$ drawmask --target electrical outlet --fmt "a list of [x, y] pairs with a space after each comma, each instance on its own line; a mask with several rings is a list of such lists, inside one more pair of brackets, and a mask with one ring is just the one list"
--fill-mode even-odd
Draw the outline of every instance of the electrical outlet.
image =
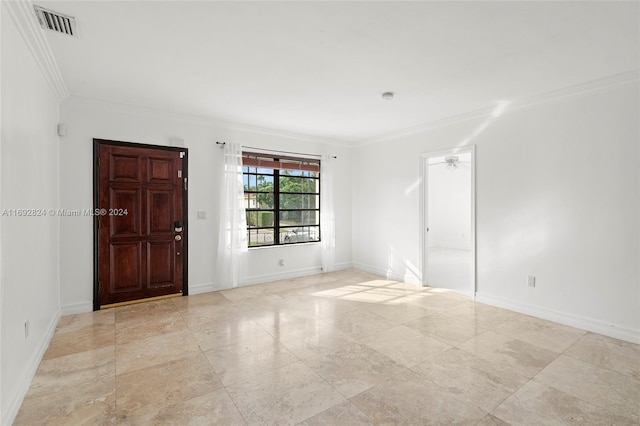
[[27, 339], [29, 335], [29, 331], [30, 325], [29, 321], [26, 321], [24, 324], [24, 330], [25, 340]]
[[529, 287], [535, 288], [536, 284], [536, 280], [535, 276], [528, 276], [528, 278], [527, 283]]

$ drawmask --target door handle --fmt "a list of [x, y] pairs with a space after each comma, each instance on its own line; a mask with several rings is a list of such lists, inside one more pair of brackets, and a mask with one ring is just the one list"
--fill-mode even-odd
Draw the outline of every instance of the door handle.
[[175, 221], [174, 224], [174, 231], [177, 232], [182, 232], [183, 229], [182, 224], [180, 221]]
[[182, 237], [181, 235], [175, 235], [175, 237], [174, 237], [176, 241], [181, 241]]

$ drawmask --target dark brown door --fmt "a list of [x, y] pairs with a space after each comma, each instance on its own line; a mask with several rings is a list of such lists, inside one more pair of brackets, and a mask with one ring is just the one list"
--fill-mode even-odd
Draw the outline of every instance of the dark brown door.
[[186, 266], [184, 252], [186, 233], [183, 213], [186, 179], [183, 163], [185, 152], [172, 148], [130, 146], [123, 144], [115, 145], [96, 141], [97, 157], [97, 207], [99, 211], [97, 219], [97, 249], [99, 306], [159, 296], [182, 293], [183, 289], [183, 273]]

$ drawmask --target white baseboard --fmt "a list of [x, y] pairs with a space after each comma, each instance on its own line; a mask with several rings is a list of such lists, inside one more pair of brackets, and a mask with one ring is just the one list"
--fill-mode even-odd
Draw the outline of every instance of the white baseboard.
[[63, 316], [82, 313], [93, 312], [93, 302], [80, 302], [82, 303], [77, 303], [61, 306], [61, 315]]
[[243, 280], [240, 284], [240, 286], [244, 286], [281, 280], [295, 278], [317, 274], [322, 273], [322, 269], [319, 265], [318, 267], [305, 268], [287, 271], [279, 273], [267, 274], [259, 275], [248, 278]]
[[[260, 275], [251, 277], [240, 282], [238, 287], [241, 287], [269, 282], [285, 279], [289, 279], [323, 273], [321, 267], [314, 267], [312, 268], [307, 268], [294, 270], [281, 273]], [[210, 282], [192, 285], [189, 286], [189, 294], [193, 295], [229, 289], [229, 287], [226, 287], [219, 283]], [[352, 269], [352, 265], [349, 261], [334, 265], [334, 271]]]
[[342, 262], [344, 263], [339, 263], [334, 265], [334, 271], [338, 271], [343, 270], [353, 269], [353, 264], [350, 262]]
[[195, 295], [214, 291], [218, 291], [223, 289], [219, 284], [213, 283], [201, 283], [199, 284], [189, 285], [188, 292], [189, 295]]
[[10, 425], [14, 422], [24, 398], [32, 382], [34, 376], [47, 349], [55, 331], [61, 315], [59, 309], [54, 315], [49, 324], [46, 331], [43, 335], [38, 344], [37, 349], [27, 363], [25, 371], [18, 383], [14, 392], [9, 396], [7, 405], [3, 412], [2, 425]]
[[353, 268], [359, 270], [381, 276], [391, 280], [412, 284], [418, 286], [422, 286], [421, 279], [413, 275], [403, 275], [399, 273], [387, 269], [383, 269], [370, 265], [357, 262], [353, 262]]
[[447, 290], [454, 293], [464, 296], [469, 297], [473, 302], [473, 293], [471, 290], [467, 290], [453, 289], [445, 289]]
[[[288, 279], [320, 273], [320, 268], [315, 268], [310, 272], [305, 270], [291, 271], [286, 273], [268, 274], [257, 276], [245, 279], [238, 283], [237, 288], [259, 284], [285, 279]], [[189, 295], [194, 295], [211, 292], [232, 289], [233, 287], [219, 283], [209, 282], [211, 283], [204, 283], [192, 285], [189, 286]]]
[[404, 278], [399, 274], [397, 274], [392, 271], [383, 269], [366, 264], [364, 264], [357, 262], [353, 262], [353, 268], [359, 270], [381, 276], [391, 280], [400, 281], [404, 281]]
[[476, 302], [478, 302], [503, 308], [528, 315], [589, 331], [633, 343], [640, 344], [640, 330], [635, 330], [622, 327], [589, 318], [557, 311], [513, 301], [498, 297], [485, 295], [476, 292]]

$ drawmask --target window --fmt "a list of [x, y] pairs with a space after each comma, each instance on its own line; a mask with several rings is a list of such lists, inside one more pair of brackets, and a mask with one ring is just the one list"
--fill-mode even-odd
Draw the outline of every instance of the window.
[[320, 241], [320, 161], [316, 160], [254, 153], [243, 153], [243, 168], [244, 194], [247, 222], [249, 247], [268, 246]]

